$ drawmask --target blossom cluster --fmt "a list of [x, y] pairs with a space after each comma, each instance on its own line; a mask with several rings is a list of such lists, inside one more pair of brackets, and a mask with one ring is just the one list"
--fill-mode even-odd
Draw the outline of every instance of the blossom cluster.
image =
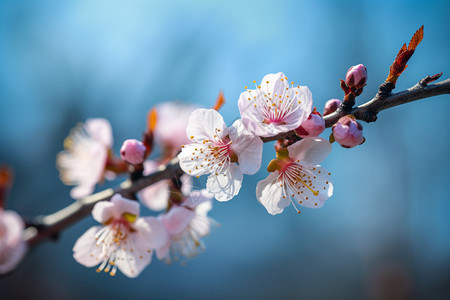
[[331, 150], [329, 141], [317, 137], [325, 128], [325, 123], [320, 114], [313, 107], [312, 94], [306, 86], [294, 86], [294, 82], [289, 83], [287, 78], [282, 72], [266, 75], [255, 89], [245, 88], [238, 101], [239, 110], [242, 118], [234, 122], [231, 127], [227, 127], [221, 115], [213, 109], [197, 109], [191, 114], [186, 131], [191, 143], [184, 145], [179, 156], [180, 166], [187, 175], [198, 176], [209, 174], [205, 189], [219, 201], [228, 201], [237, 195], [242, 185], [243, 174], [252, 175], [260, 169], [262, 157], [262, 137], [269, 137], [295, 130], [300, 140], [281, 147], [276, 151], [276, 158], [268, 166], [269, 176], [256, 185], [256, 198], [271, 215], [279, 214], [291, 203], [298, 212], [297, 205], [313, 208], [321, 207], [332, 194], [333, 189], [329, 172], [319, 165]]
[[[333, 186], [329, 172], [320, 165], [332, 149], [330, 142], [318, 136], [325, 130], [325, 120], [313, 105], [312, 94], [306, 86], [294, 85], [282, 72], [266, 75], [254, 89], [245, 88], [238, 100], [240, 118], [229, 127], [218, 111], [224, 102], [222, 92], [213, 108], [201, 108], [176, 102], [162, 103], [149, 112], [147, 126], [141, 140], [129, 139], [123, 142], [119, 156], [114, 154], [112, 127], [106, 119], [94, 118], [76, 126], [64, 143], [65, 150], [58, 154], [57, 161], [61, 180], [66, 184], [74, 186], [69, 194], [78, 202], [93, 193], [97, 185], [127, 173], [133, 181], [154, 172], [177, 156], [183, 175], [159, 181], [144, 188], [134, 195], [114, 194], [110, 200], [97, 202], [92, 211], [93, 218], [100, 224], [89, 229], [77, 240], [73, 248], [75, 260], [86, 267], [97, 267], [97, 272], [105, 271], [114, 277], [118, 270], [128, 277], [137, 277], [150, 263], [155, 252], [157, 259], [169, 262], [195, 256], [204, 249], [203, 239], [217, 223], [207, 215], [212, 207], [212, 197], [221, 202], [230, 200], [238, 194], [242, 186], [244, 175], [253, 175], [259, 172], [262, 162], [263, 138], [278, 140], [275, 144], [275, 157], [267, 166], [268, 176], [256, 184], [255, 197], [271, 215], [279, 214], [290, 204], [300, 214], [299, 207], [320, 208], [333, 193]], [[21, 235], [25, 225], [22, 219], [14, 212], [4, 211], [0, 205], [0, 274], [11, 271], [21, 260], [27, 249]], [[346, 116], [333, 125], [331, 139], [347, 148], [363, 143], [362, 128], [352, 116]], [[360, 92], [365, 84], [366, 77], [365, 68], [358, 66], [348, 71], [353, 73], [347, 76], [348, 97]], [[323, 115], [331, 114], [345, 105], [345, 97], [344, 104], [338, 98], [328, 101], [324, 109]], [[198, 178], [203, 175], [208, 175], [205, 189], [195, 189], [193, 177]], [[153, 216], [140, 216], [140, 204], [155, 212]], [[159, 146], [159, 158], [149, 159], [155, 147]]]

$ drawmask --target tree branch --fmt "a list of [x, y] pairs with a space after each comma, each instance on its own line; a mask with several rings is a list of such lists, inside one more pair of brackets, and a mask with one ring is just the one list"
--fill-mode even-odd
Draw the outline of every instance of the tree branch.
[[[428, 85], [430, 78], [432, 79], [435, 76], [428, 76], [420, 81], [418, 84], [406, 90], [393, 94], [391, 94], [392, 87], [389, 86], [387, 82], [380, 85], [379, 92], [369, 101], [348, 111], [344, 110], [341, 108], [335, 112], [324, 117], [326, 128], [328, 128], [335, 124], [341, 117], [349, 114], [354, 115], [356, 119], [369, 123], [376, 121], [378, 112], [382, 111], [386, 109], [418, 100], [444, 94], [450, 94], [450, 78], [434, 84]], [[271, 137], [262, 137], [261, 139], [265, 142], [273, 141], [284, 138], [294, 137], [295, 133], [292, 131], [284, 133]]]
[[[125, 181], [117, 189], [108, 189], [83, 198], [56, 212], [48, 215], [36, 217], [25, 231], [24, 235], [24, 239], [32, 246], [48, 238], [56, 238], [60, 231], [75, 223], [90, 214], [93, 207], [99, 201], [109, 200], [115, 193], [119, 193], [128, 198], [134, 198], [136, 193], [142, 189], [161, 180], [168, 179], [183, 173], [178, 163], [178, 159], [174, 158], [168, 165], [163, 166], [154, 173], [150, 175], [141, 177], [133, 181], [129, 180]], [[343, 110], [342, 107], [335, 112], [324, 117], [326, 124], [326, 128], [330, 127], [338, 121], [340, 117], [350, 114], [354, 115], [357, 119], [367, 122], [371, 122], [375, 121], [377, 117], [377, 113], [386, 109], [421, 99], [443, 94], [450, 94], [450, 78], [435, 84], [427, 85], [432, 81], [436, 80], [439, 76], [435, 75], [424, 79], [410, 89], [395, 94], [391, 94], [392, 87], [387, 83], [383, 83], [380, 87], [379, 91], [375, 97], [369, 101], [359, 106], [348, 111]], [[268, 142], [276, 140], [289, 138], [298, 139], [293, 131], [270, 137], [262, 137], [263, 142]]]

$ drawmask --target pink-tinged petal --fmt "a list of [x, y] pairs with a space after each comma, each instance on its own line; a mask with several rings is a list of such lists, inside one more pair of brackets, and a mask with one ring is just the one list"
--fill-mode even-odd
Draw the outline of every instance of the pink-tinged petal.
[[13, 270], [22, 260], [27, 250], [27, 246], [22, 239], [22, 232], [24, 228], [24, 223], [21, 217], [15, 211], [3, 211], [0, 207], [0, 274], [4, 274]]
[[[140, 254], [136, 251], [132, 252], [128, 251], [123, 248], [119, 248], [116, 253], [116, 257], [115, 264], [120, 271], [126, 276], [130, 278], [134, 278], [138, 276], [151, 261], [151, 254], [153, 253], [148, 253], [143, 255], [137, 256]], [[130, 236], [129, 240], [135, 239]]]
[[93, 208], [91, 213], [94, 219], [98, 222], [103, 224], [107, 222], [113, 218], [115, 218], [115, 212], [114, 205], [112, 202], [108, 201], [101, 201], [97, 203], [96, 203]]
[[287, 78], [284, 73], [280, 72], [273, 74], [268, 74], [264, 76], [261, 82], [261, 89], [265, 94], [276, 95], [282, 95], [286, 90], [289, 86], [289, 84], [287, 80]]
[[293, 144], [287, 148], [289, 155], [292, 159], [300, 161], [310, 165], [317, 165], [326, 158], [326, 157], [331, 151], [331, 144], [327, 141], [322, 138], [316, 137], [312, 137], [303, 139]]
[[139, 199], [145, 206], [154, 211], [160, 211], [166, 208], [168, 203], [169, 193], [168, 180], [162, 180], [145, 188], [141, 190], [138, 194]]
[[[266, 124], [262, 123], [264, 120], [259, 111], [256, 102], [253, 98], [253, 95], [247, 91], [242, 92], [238, 101], [238, 105], [243, 124], [249, 131], [258, 136], [260, 136], [263, 134], [267, 134], [265, 127]], [[255, 94], [256, 97], [257, 90], [253, 90]]]
[[86, 131], [92, 138], [101, 143], [106, 147], [108, 148], [112, 147], [113, 142], [112, 129], [110, 124], [108, 120], [101, 118], [95, 118], [93, 119], [88, 119], [85, 124], [85, 127]]
[[191, 191], [193, 186], [193, 182], [192, 177], [188, 176], [184, 174], [181, 177], [181, 181], [182, 185], [181, 187], [181, 191], [183, 195], [188, 195]]
[[70, 194], [71, 198], [76, 199], [80, 199], [93, 193], [94, 189], [95, 189], [95, 185], [80, 185], [71, 189]]
[[199, 205], [212, 199], [213, 195], [208, 192], [208, 191], [204, 189], [205, 190], [196, 190], [192, 191], [186, 196], [181, 205], [181, 206], [185, 207], [194, 208], [198, 207]]
[[154, 217], [141, 217], [143, 218], [138, 218], [132, 227], [140, 234], [145, 238], [139, 240], [141, 246], [146, 247], [145, 251], [148, 252], [147, 249], [156, 249], [160, 247], [166, 243], [166, 241], [169, 237], [168, 231], [162, 222], [158, 219]]
[[57, 165], [60, 171], [61, 180], [66, 184], [71, 185], [79, 185], [71, 191], [72, 198], [79, 199], [92, 193], [96, 184], [101, 181], [104, 173], [106, 159], [108, 150], [101, 144], [89, 138], [83, 137], [79, 129], [71, 135], [73, 142], [71, 148], [58, 154], [57, 159]]
[[5, 274], [11, 271], [16, 268], [18, 264], [22, 261], [28, 249], [27, 245], [23, 242], [18, 242], [17, 244], [6, 247], [1, 250], [0, 261], [0, 274]]
[[116, 212], [116, 217], [119, 218], [125, 213], [128, 213], [134, 215], [139, 216], [140, 208], [139, 204], [138, 202], [134, 200], [130, 200], [123, 197], [119, 194], [114, 194], [116, 195], [113, 195], [110, 201], [114, 204]]
[[137, 277], [144, 269], [144, 268], [150, 264], [153, 252], [152, 250], [160, 247], [166, 243], [169, 237], [167, 231], [162, 223], [154, 217], [148, 217], [144, 218], [138, 218], [132, 227], [135, 231], [130, 232], [127, 243], [122, 247], [117, 250], [115, 263], [121, 272], [125, 275], [131, 278]]
[[[305, 187], [300, 184], [300, 189], [296, 192], [292, 190], [292, 193], [299, 204], [305, 207], [312, 208], [318, 208], [322, 207], [327, 199], [330, 198], [333, 193], [333, 187], [331, 179], [329, 172], [325, 169], [319, 166], [308, 166], [302, 165], [303, 169], [306, 170], [305, 174], [308, 174], [308, 181], [311, 179], [310, 188]], [[311, 189], [318, 192], [318, 196], [314, 195]]]
[[207, 161], [205, 160], [206, 156], [201, 156], [202, 149], [205, 149], [205, 146], [201, 144], [191, 144], [187, 145], [184, 145], [181, 152], [178, 156], [179, 161], [181, 169], [187, 174], [193, 176], [198, 176], [210, 173], [211, 169], [207, 165]]
[[0, 226], [4, 226], [6, 227], [5, 231], [0, 229], [1, 235], [0, 243], [6, 242], [7, 243], [15, 243], [22, 239], [22, 232], [24, 229], [24, 222], [21, 216], [14, 211], [10, 210], [4, 211], [0, 207]]
[[[138, 196], [140, 201], [146, 206], [150, 209], [154, 211], [159, 211], [164, 209], [167, 207], [169, 195], [168, 180], [162, 180], [145, 188], [138, 192]], [[154, 161], [148, 160], [144, 162], [144, 170], [143, 174], [148, 175], [154, 173], [158, 168], [159, 164]], [[191, 177], [185, 176], [189, 178]]]
[[196, 214], [191, 223], [191, 225], [199, 237], [207, 236], [210, 232], [211, 228], [215, 223], [213, 220], [207, 217], [208, 212], [212, 209], [212, 202], [210, 201], [206, 201], [198, 205], [195, 212]]
[[186, 228], [189, 224], [195, 214], [193, 211], [179, 206], [173, 206], [169, 211], [169, 212], [162, 217], [162, 221], [170, 235], [174, 235], [178, 234]]
[[211, 174], [208, 178], [206, 187], [209, 193], [213, 194], [217, 201], [227, 201], [231, 199], [238, 194], [241, 187], [243, 178], [243, 174], [239, 167], [235, 163], [231, 163], [227, 171], [221, 173], [216, 176], [215, 174]]
[[270, 214], [275, 215], [281, 213], [285, 207], [289, 206], [290, 201], [287, 197], [283, 197], [283, 190], [282, 183], [278, 181], [279, 172], [277, 171], [274, 172], [269, 174], [267, 178], [263, 180], [258, 182], [256, 189], [256, 196], [258, 200], [266, 209]]
[[101, 228], [102, 230], [102, 226], [93, 226], [85, 232], [82, 236], [78, 238], [73, 248], [73, 256], [76, 261], [81, 264], [87, 267], [92, 267], [98, 265], [104, 258], [102, 254], [102, 245], [96, 246], [96, 235]]
[[156, 250], [156, 255], [159, 260], [161, 260], [165, 259], [168, 255], [170, 248], [171, 242], [170, 237], [163, 246], [157, 249]]
[[236, 120], [230, 129], [230, 138], [232, 142], [231, 149], [238, 157], [239, 165], [243, 174], [247, 174], [252, 175], [256, 173], [260, 168], [262, 155], [263, 142], [259, 137], [252, 134], [246, 130], [241, 120]]
[[186, 129], [186, 133], [188, 138], [194, 142], [199, 143], [203, 142], [205, 139], [208, 140], [225, 137], [228, 133], [228, 129], [222, 117], [218, 112], [213, 109], [196, 109], [190, 116], [188, 125]]
[[92, 215], [94, 219], [100, 223], [105, 223], [112, 219], [121, 219], [123, 214], [127, 213], [138, 216], [140, 208], [138, 201], [129, 200], [123, 197], [119, 194], [114, 194], [110, 201], [101, 201], [96, 203], [92, 211]]
[[157, 123], [154, 132], [155, 143], [172, 149], [176, 154], [181, 150], [181, 146], [190, 142], [186, 134], [186, 130], [191, 113], [196, 109], [196, 106], [178, 101], [168, 102], [162, 103], [156, 106], [157, 116]]

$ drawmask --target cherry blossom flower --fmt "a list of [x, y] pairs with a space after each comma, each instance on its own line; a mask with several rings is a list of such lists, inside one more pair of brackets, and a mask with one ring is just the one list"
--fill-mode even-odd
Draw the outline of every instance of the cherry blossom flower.
[[180, 166], [186, 174], [199, 177], [201, 175], [210, 174], [207, 181], [207, 189], [218, 201], [227, 201], [237, 195], [241, 187], [243, 178], [243, 174], [255, 174], [260, 168], [262, 152], [262, 142], [260, 138], [253, 135], [244, 128], [240, 119], [236, 121], [229, 129], [225, 124], [221, 115], [216, 111], [212, 109], [197, 109], [191, 114], [188, 126], [186, 132], [190, 139], [193, 143], [183, 146], [182, 151], [178, 156], [180, 162]]
[[268, 167], [268, 171], [272, 173], [268, 177], [257, 184], [256, 192], [258, 201], [266, 208], [269, 213], [273, 215], [281, 213], [291, 202], [296, 210], [297, 209], [293, 199], [303, 206], [311, 208], [317, 208], [322, 207], [324, 203], [333, 193], [333, 186], [331, 182], [330, 175], [327, 170], [318, 165], [331, 151], [331, 144], [327, 141], [321, 138], [305, 138], [277, 152], [277, 159], [272, 160]]
[[154, 139], [157, 144], [163, 146], [167, 156], [172, 158], [180, 151], [183, 144], [189, 143], [189, 140], [186, 135], [186, 129], [189, 119], [190, 114], [197, 108], [196, 106], [176, 101], [172, 102], [167, 102], [159, 104], [156, 108], [157, 118], [157, 122], [154, 131]]
[[65, 140], [64, 145], [66, 150], [58, 154], [57, 159], [57, 165], [59, 169], [61, 179], [65, 184], [72, 185], [77, 185], [70, 192], [71, 197], [77, 199], [91, 194], [94, 190], [96, 184], [102, 180], [105, 174], [105, 168], [109, 152], [113, 142], [112, 131], [110, 124], [106, 119], [98, 118], [93, 119], [88, 119], [84, 124], [80, 124], [73, 129], [69, 137]]
[[22, 240], [22, 234], [24, 227], [24, 223], [21, 217], [13, 211], [5, 211], [0, 208], [0, 274], [4, 274], [13, 270], [23, 258], [27, 249], [26, 243]]
[[[138, 196], [140, 201], [146, 206], [150, 209], [154, 211], [160, 211], [167, 208], [170, 191], [169, 190], [169, 180], [161, 180], [151, 185], [146, 187], [138, 192]], [[182, 184], [181, 189], [182, 194], [188, 194], [190, 191], [193, 183], [191, 177], [184, 174], [181, 177]], [[144, 168], [143, 175], [148, 175], [156, 171], [160, 165], [160, 164], [155, 161], [148, 160], [144, 162]]]
[[279, 73], [266, 75], [256, 89], [252, 90], [246, 88], [245, 92], [241, 93], [238, 104], [243, 123], [248, 130], [256, 135], [265, 137], [272, 136], [298, 128], [301, 124], [310, 115], [312, 108], [312, 94], [306, 86], [298, 86], [294, 87], [294, 82], [289, 86], [288, 79], [283, 73]]
[[205, 190], [200, 191], [193, 191], [183, 199], [181, 205], [172, 206], [168, 213], [162, 214], [157, 218], [165, 225], [170, 237], [164, 245], [156, 250], [156, 254], [159, 259], [168, 261], [177, 260], [183, 257], [189, 258], [196, 255], [205, 249], [201, 238], [209, 234], [211, 227], [218, 224], [206, 215], [211, 210], [212, 206], [211, 200], [212, 196]]
[[139, 212], [139, 203], [135, 201], [129, 200], [124, 198], [118, 194], [112, 197], [110, 201], [102, 201], [97, 203], [94, 207], [92, 213], [95, 220], [103, 224], [105, 226], [94, 226], [87, 231], [78, 239], [73, 248], [75, 260], [86, 267], [91, 267], [100, 264], [96, 272], [110, 272], [111, 277], [115, 275], [118, 268], [124, 274], [129, 277], [137, 277], [145, 267], [151, 262], [152, 250], [160, 247], [165, 244], [168, 238], [168, 233], [164, 226], [154, 217], [146, 217], [138, 218]]

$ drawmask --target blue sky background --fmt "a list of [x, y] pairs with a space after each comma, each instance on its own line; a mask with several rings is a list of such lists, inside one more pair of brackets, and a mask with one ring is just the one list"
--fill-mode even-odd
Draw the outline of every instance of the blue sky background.
[[[75, 124], [91, 117], [106, 117], [113, 125], [116, 151], [125, 138], [139, 138], [144, 128], [147, 110], [159, 102], [177, 99], [209, 107], [221, 89], [228, 102], [220, 111], [229, 125], [239, 117], [237, 100], [244, 87], [270, 73], [282, 71], [295, 82], [309, 87], [319, 112], [328, 99], [343, 97], [339, 84], [350, 66], [362, 63], [368, 68], [368, 85], [357, 103], [371, 99], [388, 74], [388, 69], [399, 49], [421, 25], [425, 26], [423, 40], [397, 84], [396, 92], [408, 88], [427, 75], [444, 72], [443, 79], [450, 75], [450, 1], [242, 1], [42, 1], [0, 1], [0, 162], [12, 165], [17, 177], [7, 206], [26, 216], [52, 212], [71, 203], [69, 188], [60, 183], [55, 165], [56, 154], [63, 149], [63, 140]], [[320, 210], [304, 209], [299, 217], [291, 207], [274, 218], [255, 199], [255, 184], [266, 177], [265, 166], [274, 156], [272, 144], [266, 144], [261, 172], [244, 178], [244, 186], [239, 195], [228, 203], [215, 202], [211, 216], [222, 224], [205, 241], [208, 250], [184, 265], [177, 263], [167, 265], [156, 260], [136, 279], [99, 274], [76, 263], [71, 256], [76, 238], [96, 222], [88, 218], [65, 231], [57, 243], [47, 242], [34, 249], [13, 275], [0, 280], [0, 296], [7, 298], [37, 297], [50, 299], [109, 298], [182, 298], [209, 299], [233, 298], [380, 299], [385, 293], [430, 299], [450, 297], [450, 218], [448, 114], [450, 110], [450, 95], [423, 100], [382, 112], [376, 123], [363, 124], [366, 144], [349, 150], [333, 144], [333, 153], [322, 163], [333, 175], [335, 193]], [[322, 136], [328, 138], [329, 128]]]

